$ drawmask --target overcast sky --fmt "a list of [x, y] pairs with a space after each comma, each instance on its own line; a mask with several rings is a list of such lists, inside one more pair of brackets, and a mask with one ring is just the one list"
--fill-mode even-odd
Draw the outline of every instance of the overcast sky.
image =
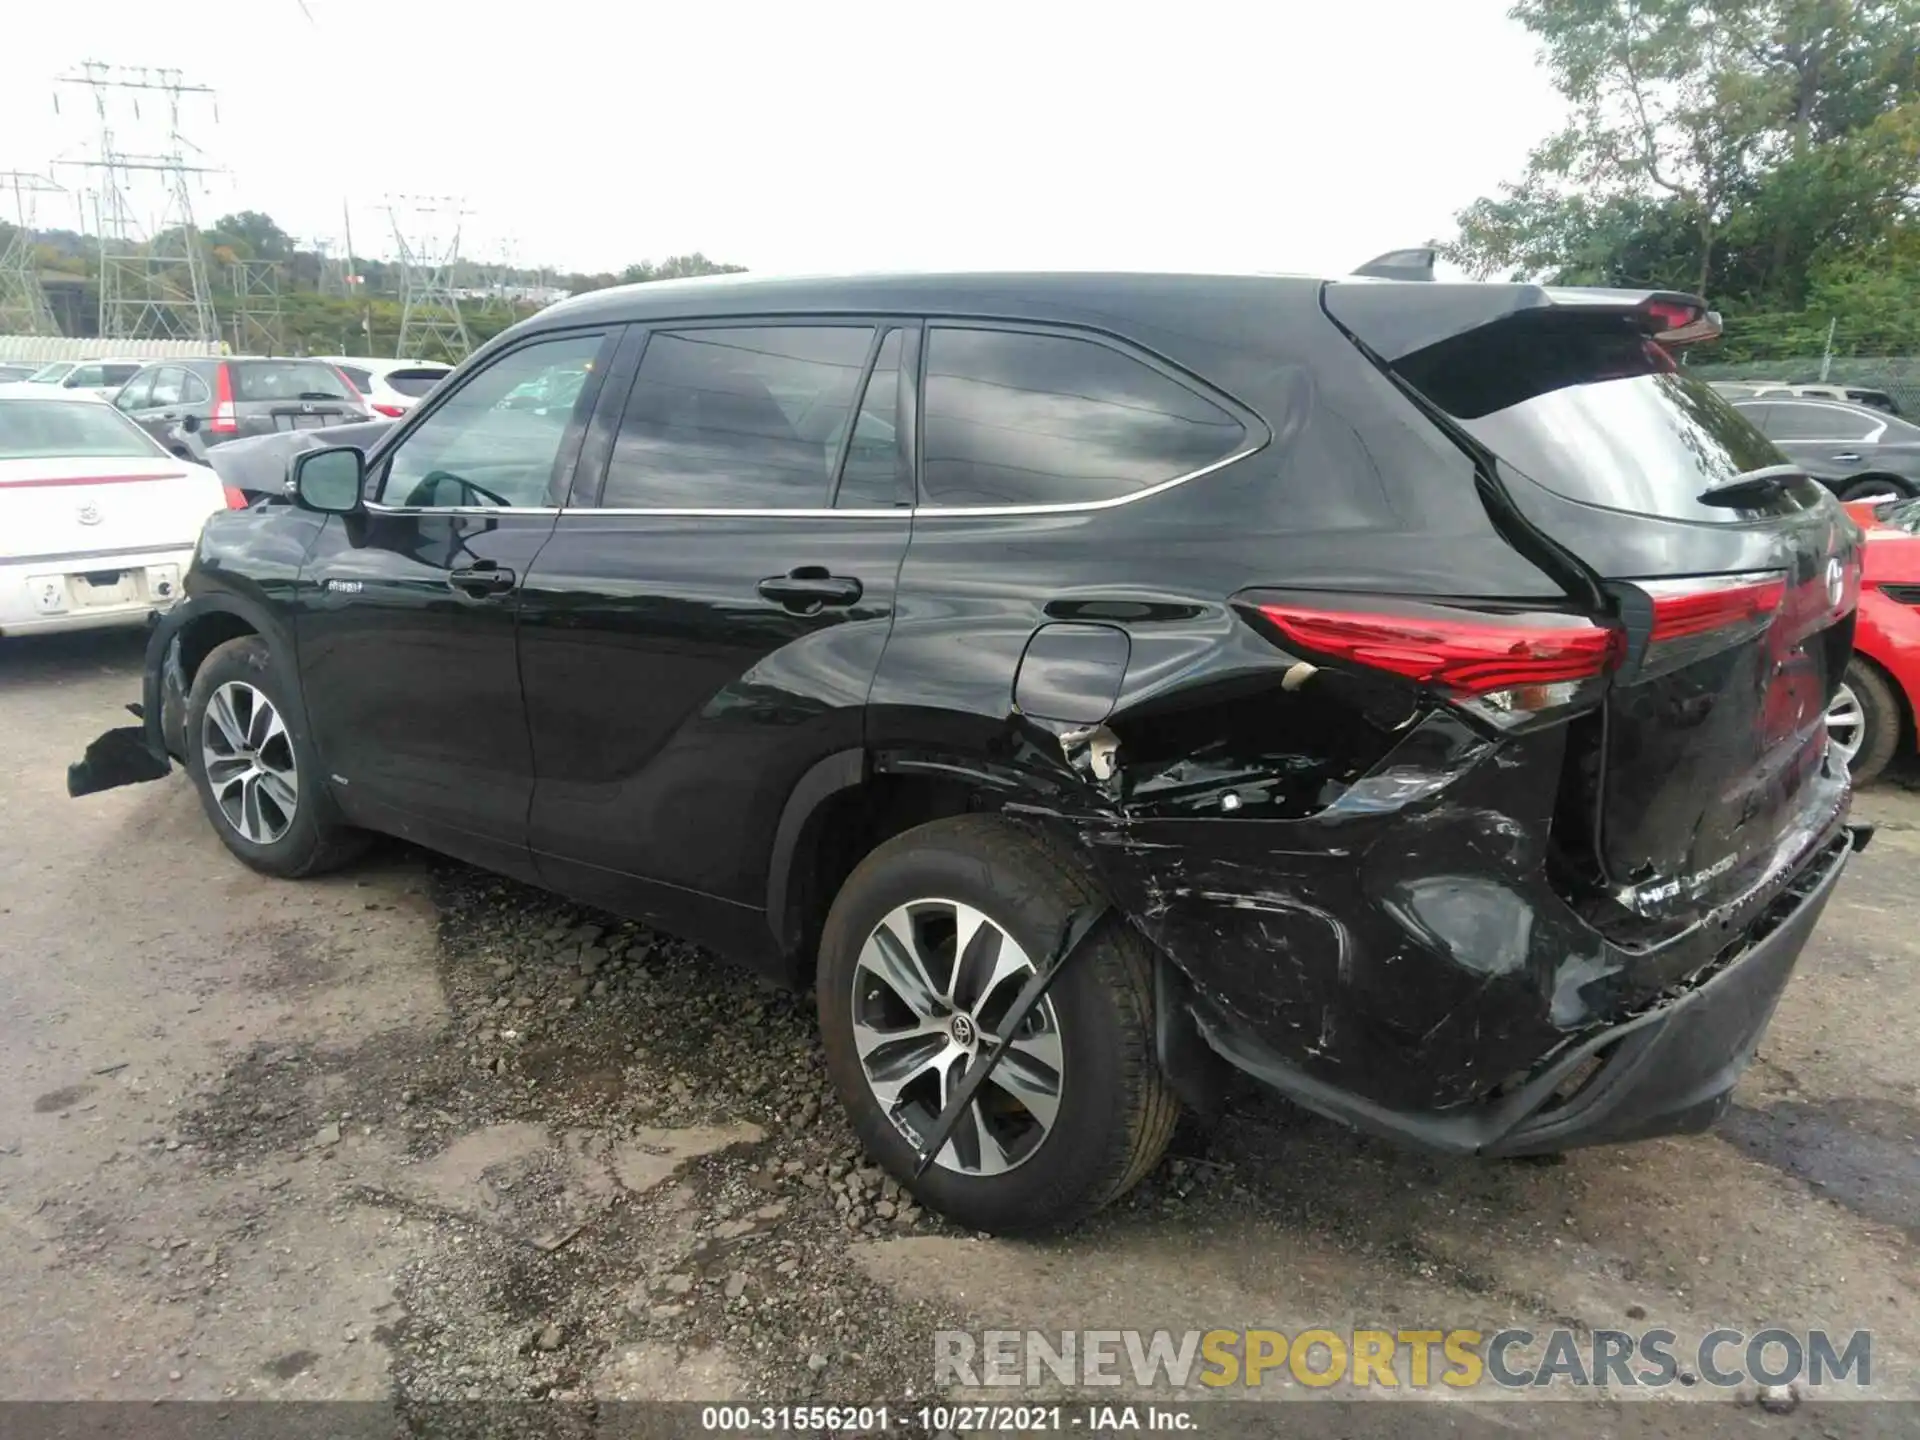
[[[0, 64], [0, 169], [44, 170], [54, 157], [83, 158], [96, 126], [86, 93], [54, 84], [82, 60], [175, 68], [218, 91], [218, 109], [189, 101], [181, 128], [222, 170], [194, 200], [202, 222], [233, 208], [263, 209], [299, 238], [338, 238], [347, 202], [358, 254], [394, 252], [384, 201], [393, 194], [462, 196], [467, 256], [593, 271], [696, 249], [759, 271], [1043, 267], [1346, 271], [1379, 251], [1450, 234], [1453, 212], [1519, 171], [1529, 147], [1557, 125], [1562, 110], [1505, 0], [1295, 0], [1157, 3], [1132, 15], [1112, 4], [811, 0], [733, 6], [569, 0], [510, 5], [483, 0], [241, 0], [169, 8], [144, 0], [87, 0], [71, 8], [12, 1]], [[153, 146], [154, 104], [115, 100], [122, 147]], [[41, 224], [73, 224], [76, 200], [54, 195], [41, 203]]]

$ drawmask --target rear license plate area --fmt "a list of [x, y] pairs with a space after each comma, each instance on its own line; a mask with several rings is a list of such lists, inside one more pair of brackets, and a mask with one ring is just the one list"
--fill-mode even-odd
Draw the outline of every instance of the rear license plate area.
[[69, 577], [68, 585], [73, 605], [77, 608], [93, 608], [129, 603], [137, 598], [137, 572], [123, 571], [95, 571]]

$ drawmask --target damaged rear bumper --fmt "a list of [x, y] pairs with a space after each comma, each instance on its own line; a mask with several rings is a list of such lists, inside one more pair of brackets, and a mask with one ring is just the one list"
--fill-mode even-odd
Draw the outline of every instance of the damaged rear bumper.
[[1205, 1001], [1190, 1001], [1192, 1017], [1204, 1041], [1235, 1068], [1321, 1115], [1429, 1152], [1460, 1155], [1517, 1156], [1705, 1130], [1724, 1112], [1735, 1084], [1754, 1054], [1796, 962], [1852, 853], [1866, 844], [1871, 828], [1849, 828], [1823, 846], [1748, 933], [1747, 945], [1694, 987], [1582, 1040], [1552, 1057], [1520, 1084], [1482, 1102], [1441, 1112], [1421, 1112], [1383, 1106], [1293, 1066]]
[[179, 665], [177, 637], [194, 610], [191, 598], [150, 616], [141, 702], [127, 707], [142, 723], [108, 730], [89, 744], [82, 759], [69, 765], [67, 783], [69, 797], [78, 797], [126, 785], [163, 778], [171, 772], [173, 756], [169, 752], [168, 722], [170, 718], [176, 743], [184, 708], [185, 688]]

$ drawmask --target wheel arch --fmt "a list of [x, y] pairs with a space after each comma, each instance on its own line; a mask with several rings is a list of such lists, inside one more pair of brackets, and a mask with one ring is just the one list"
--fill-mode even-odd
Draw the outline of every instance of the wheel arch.
[[[147, 709], [160, 722], [165, 750], [179, 759], [186, 698], [200, 668], [215, 648], [232, 640], [254, 635], [264, 638], [271, 649], [291, 662], [294, 654], [291, 633], [257, 600], [227, 590], [193, 595], [164, 619], [163, 652], [157, 667], [149, 663]], [[307, 724], [304, 703], [295, 670], [285, 703], [301, 725]]]

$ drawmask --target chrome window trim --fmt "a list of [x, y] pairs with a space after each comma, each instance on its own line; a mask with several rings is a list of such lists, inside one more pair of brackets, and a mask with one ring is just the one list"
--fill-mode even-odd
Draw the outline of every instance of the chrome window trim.
[[1083, 513], [1110, 510], [1161, 494], [1257, 454], [1270, 443], [1270, 437], [1196, 470], [1121, 496], [1095, 501], [983, 507], [931, 506], [880, 508], [728, 508], [520, 507], [389, 507], [366, 501], [367, 511], [385, 515], [562, 515], [657, 516], [669, 518], [840, 518], [844, 519], [990, 517]]
[[465, 515], [488, 516], [513, 515], [557, 515], [563, 512], [557, 507], [435, 507], [387, 506], [371, 501], [362, 501], [366, 512], [384, 515]]
[[1095, 501], [1049, 503], [997, 506], [917, 506], [913, 514], [939, 518], [958, 516], [1002, 516], [1063, 514], [1109, 510], [1160, 494], [1250, 457], [1265, 448], [1271, 439], [1270, 435], [1240, 450], [1198, 469], [1123, 495]]

